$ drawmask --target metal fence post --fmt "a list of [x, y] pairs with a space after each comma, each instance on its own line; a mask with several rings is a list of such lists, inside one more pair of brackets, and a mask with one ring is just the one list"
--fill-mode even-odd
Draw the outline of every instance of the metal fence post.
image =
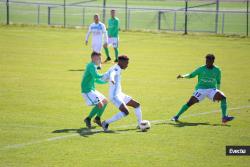
[[85, 9], [84, 7], [82, 12], [83, 16], [82, 14], [83, 19], [82, 17], [83, 21], [82, 19], [82, 24], [84, 27], [85, 23]]
[[248, 33], [249, 29], [248, 31], [249, 27], [249, 20], [248, 22], [249, 18], [249, 0], [247, 0], [247, 14], [246, 12], [247, 16], [247, 28], [246, 33], [247, 37], [248, 35], [249, 31]]
[[225, 13], [223, 11], [222, 18], [222, 34], [224, 34], [224, 25]]
[[9, 0], [7, 0], [6, 3], [6, 18], [7, 16], [6, 20], [6, 24], [9, 25]]
[[161, 17], [162, 11], [159, 11], [158, 14], [158, 30], [161, 30]]
[[106, 0], [103, 0], [103, 16], [102, 20], [105, 25], [106, 13]]
[[216, 0], [216, 11], [215, 24], [215, 33], [218, 33], [218, 27], [219, 13], [219, 0]]
[[184, 34], [187, 34], [187, 23], [188, 25], [187, 21], [188, 23], [187, 14], [188, 4], [188, 0], [185, 0], [185, 27]]
[[130, 9], [128, 9], [128, 25], [127, 29], [130, 29]]
[[128, 14], [127, 16], [128, 12], [128, 5], [127, 0], [125, 0], [125, 30], [127, 30], [128, 26]]
[[63, 4], [64, 8], [64, 29], [66, 26], [66, 0], [64, 0], [64, 6]]
[[51, 23], [51, 19], [50, 21], [51, 17], [50, 14], [51, 16], [51, 7], [48, 7], [48, 25], [52, 24]]
[[174, 31], [176, 31], [176, 12], [174, 12]]
[[40, 24], [40, 5], [37, 5], [37, 24]]

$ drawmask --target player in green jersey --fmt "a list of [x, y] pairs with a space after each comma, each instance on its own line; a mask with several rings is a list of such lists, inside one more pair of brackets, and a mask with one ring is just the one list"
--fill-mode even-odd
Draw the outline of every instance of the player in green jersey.
[[227, 104], [226, 97], [223, 92], [220, 91], [221, 76], [221, 72], [219, 68], [214, 65], [215, 56], [212, 54], [208, 54], [206, 57], [206, 65], [200, 67], [196, 69], [196, 70], [189, 74], [183, 75], [179, 75], [178, 74], [177, 79], [184, 78], [193, 78], [197, 76], [198, 76], [198, 82], [196, 86], [196, 89], [193, 95], [186, 104], [184, 104], [180, 110], [177, 114], [177, 115], [172, 118], [173, 121], [178, 121], [179, 117], [190, 107], [194, 104], [199, 102], [203, 100], [206, 97], [213, 101], [220, 101], [221, 103], [222, 117], [222, 122], [225, 123], [234, 119], [234, 117], [228, 116], [227, 113]]
[[110, 61], [111, 59], [109, 54], [108, 45], [112, 45], [114, 49], [115, 53], [115, 61], [113, 62], [118, 62], [118, 56], [119, 52], [118, 49], [119, 35], [118, 37], [119, 31], [119, 19], [114, 15], [116, 15], [115, 10], [111, 10], [111, 17], [108, 21], [108, 44], [104, 46], [105, 53], [107, 57], [105, 61], [106, 62]]
[[97, 125], [101, 126], [101, 117], [107, 105], [107, 100], [105, 96], [95, 89], [95, 83], [97, 83], [101, 84], [106, 83], [100, 79], [103, 75], [98, 74], [97, 71], [97, 67], [101, 58], [101, 54], [96, 52], [92, 52], [91, 57], [91, 62], [87, 64], [86, 68], [81, 84], [81, 89], [82, 95], [86, 102], [88, 106], [94, 106], [90, 113], [89, 114], [84, 120], [85, 123], [88, 128], [91, 128], [91, 120], [95, 115], [94, 123], [99, 124]]

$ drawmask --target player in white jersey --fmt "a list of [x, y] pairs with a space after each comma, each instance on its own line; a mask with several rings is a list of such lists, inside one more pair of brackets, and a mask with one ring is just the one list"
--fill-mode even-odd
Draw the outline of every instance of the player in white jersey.
[[123, 93], [121, 87], [121, 71], [126, 69], [128, 65], [129, 61], [128, 57], [124, 55], [118, 57], [118, 64], [112, 67], [104, 74], [103, 79], [110, 82], [109, 97], [111, 101], [120, 111], [120, 112], [114, 115], [114, 116], [107, 120], [102, 122], [102, 126], [105, 132], [106, 130], [107, 132], [109, 124], [118, 120], [128, 115], [129, 113], [127, 106], [130, 106], [134, 108], [137, 119], [138, 125], [139, 125], [142, 120], [142, 114], [140, 104], [134, 100], [129, 96]]
[[[96, 14], [94, 16], [94, 23], [92, 23], [89, 27], [89, 29], [86, 35], [85, 43], [86, 45], [88, 44], [88, 40], [91, 32], [92, 34], [92, 48], [93, 52], [95, 52], [100, 53], [102, 48], [103, 47], [107, 47], [108, 39], [107, 31], [105, 25], [103, 23], [99, 21], [99, 16], [100, 15]], [[100, 60], [98, 69], [100, 69], [101, 65], [101, 58]], [[104, 41], [103, 40], [103, 35], [104, 37]], [[103, 41], [104, 43], [103, 45]]]
[[87, 33], [85, 42], [86, 46], [88, 43], [88, 39], [91, 32], [92, 34], [92, 48], [94, 52], [100, 53], [103, 46], [103, 34], [104, 36], [104, 45], [106, 46], [108, 42], [108, 38], [106, 29], [105, 25], [101, 22], [99, 20], [99, 16], [100, 15], [96, 14], [94, 16], [94, 23], [92, 23], [89, 27], [89, 29]]

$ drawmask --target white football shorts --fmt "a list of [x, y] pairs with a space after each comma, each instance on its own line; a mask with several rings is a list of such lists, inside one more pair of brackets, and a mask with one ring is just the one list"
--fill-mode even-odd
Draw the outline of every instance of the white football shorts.
[[200, 101], [201, 101], [206, 97], [213, 101], [214, 97], [217, 92], [219, 92], [223, 95], [225, 96], [224, 93], [217, 89], [213, 88], [211, 89], [199, 89], [194, 92], [193, 95], [194, 96]]
[[112, 97], [110, 97], [110, 101], [118, 108], [123, 104], [125, 105], [130, 101], [133, 99], [129, 96], [123, 93], [120, 93]]
[[91, 90], [90, 92], [86, 93], [82, 93], [82, 95], [85, 100], [87, 105], [90, 106], [97, 105], [97, 104], [105, 99], [106, 99], [105, 96], [98, 91], [96, 89], [95, 91]]
[[114, 48], [118, 48], [118, 44], [119, 40], [117, 37], [108, 37], [108, 43], [109, 47], [111, 44], [113, 47]]
[[94, 52], [101, 53], [102, 48], [103, 46], [102, 41], [93, 41], [92, 44], [92, 48]]

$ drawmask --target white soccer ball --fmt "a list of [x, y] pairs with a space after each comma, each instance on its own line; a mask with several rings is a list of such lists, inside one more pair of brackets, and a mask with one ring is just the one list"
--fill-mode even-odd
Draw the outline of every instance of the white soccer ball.
[[139, 125], [141, 131], [145, 132], [151, 128], [150, 122], [148, 120], [145, 120], [141, 121], [141, 123]]

